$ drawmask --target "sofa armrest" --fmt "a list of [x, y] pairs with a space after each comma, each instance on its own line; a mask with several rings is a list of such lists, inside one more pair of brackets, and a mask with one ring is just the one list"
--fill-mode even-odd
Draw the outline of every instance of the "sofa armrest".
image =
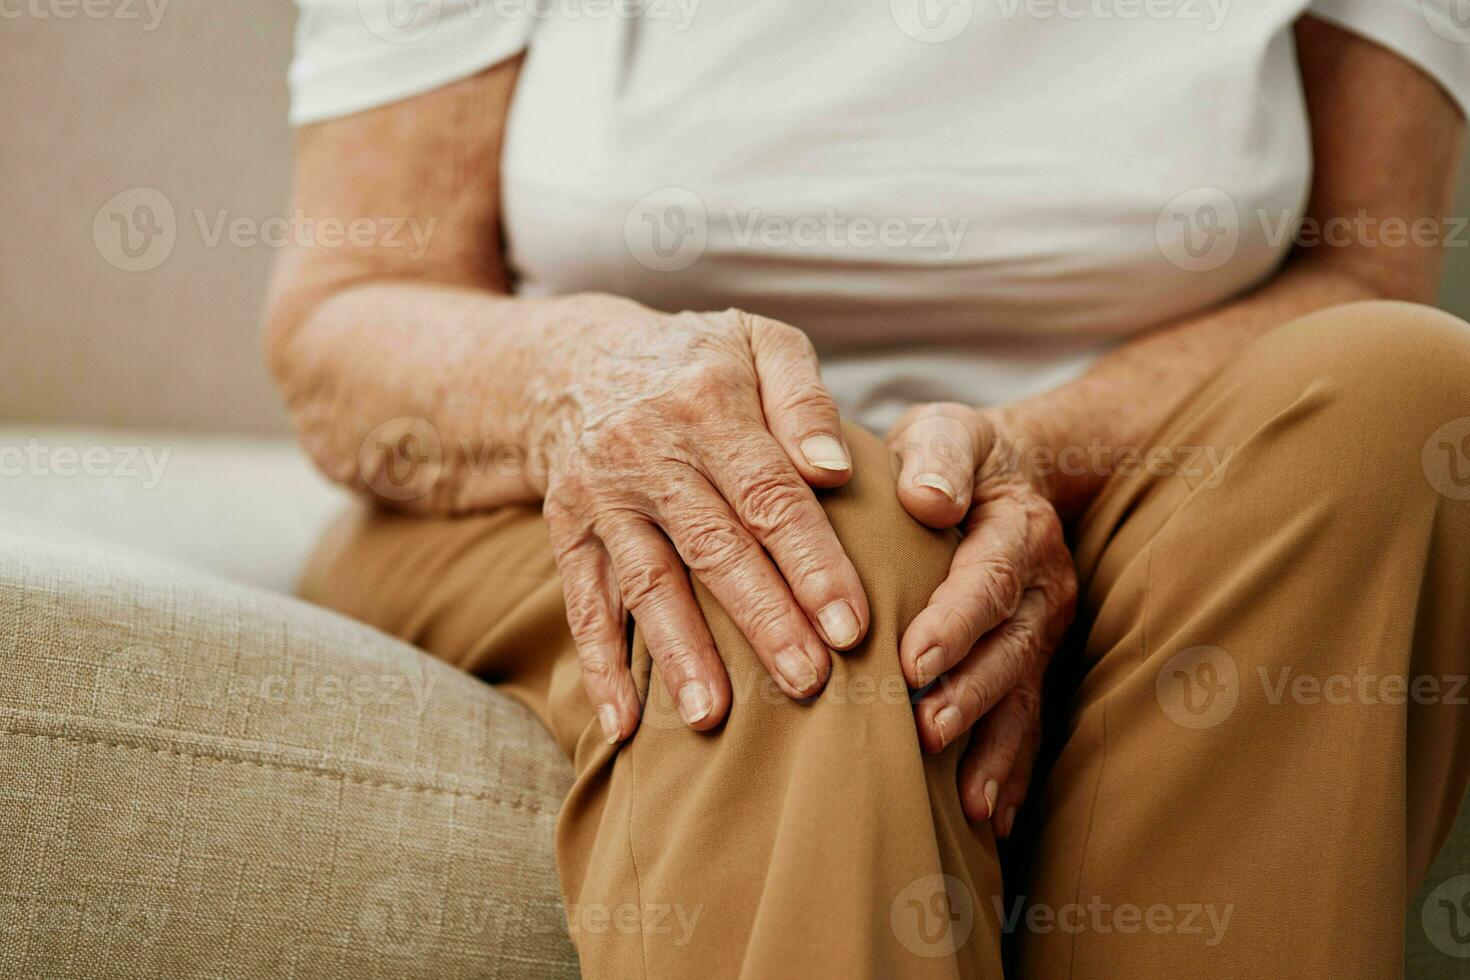
[[0, 975], [188, 976], [207, 962], [209, 975], [492, 975], [577, 976], [576, 960], [565, 931], [551, 850], [555, 816], [571, 780], [570, 767], [530, 713], [492, 688], [373, 629], [285, 597], [179, 569], [158, 560], [0, 531], [0, 924]]

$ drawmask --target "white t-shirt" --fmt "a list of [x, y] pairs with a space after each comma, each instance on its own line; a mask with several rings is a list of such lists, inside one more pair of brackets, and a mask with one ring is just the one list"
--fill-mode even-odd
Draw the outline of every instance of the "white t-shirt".
[[503, 149], [503, 219], [519, 292], [536, 296], [600, 289], [665, 309], [749, 309], [804, 328], [820, 349], [826, 379], [846, 413], [880, 429], [915, 399], [1002, 403], [1065, 382], [1117, 340], [1224, 300], [1269, 276], [1288, 251], [1310, 186], [1310, 141], [1290, 25], [1308, 11], [1395, 50], [1438, 80], [1463, 108], [1470, 104], [1470, 21], [1456, 20], [1457, 0], [487, 0], [303, 0], [291, 77], [293, 123], [304, 124], [418, 95], [526, 50]]

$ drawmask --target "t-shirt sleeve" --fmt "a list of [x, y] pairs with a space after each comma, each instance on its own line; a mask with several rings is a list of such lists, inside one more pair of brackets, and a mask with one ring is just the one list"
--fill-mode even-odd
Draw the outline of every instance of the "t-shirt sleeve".
[[1463, 114], [1470, 118], [1470, 17], [1465, 16], [1466, 6], [1462, 0], [1312, 0], [1307, 12], [1385, 46], [1418, 67], [1440, 84], [1458, 104]]
[[290, 120], [294, 126], [346, 115], [427, 92], [507, 59], [527, 47], [532, 25], [528, 4], [499, 4], [483, 0], [297, 0], [299, 14], [289, 79], [291, 96]]

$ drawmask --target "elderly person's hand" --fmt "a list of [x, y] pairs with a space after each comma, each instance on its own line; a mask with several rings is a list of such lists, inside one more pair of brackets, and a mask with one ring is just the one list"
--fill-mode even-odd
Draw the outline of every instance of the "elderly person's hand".
[[911, 687], [930, 685], [915, 708], [921, 744], [937, 752], [976, 726], [959, 774], [961, 800], [970, 820], [990, 820], [997, 835], [1007, 836], [1025, 795], [1040, 740], [1040, 699], [1044, 672], [1074, 613], [1077, 582], [1058, 514], [1041, 489], [1019, 466], [1020, 446], [1000, 426], [995, 416], [958, 404], [936, 403], [912, 407], [891, 430], [887, 440], [903, 459], [898, 491], [904, 507], [917, 519], [933, 527], [960, 526], [964, 534], [947, 578], [902, 637], [899, 660]]
[[637, 726], [640, 706], [629, 669], [626, 616], [631, 611], [685, 723], [708, 730], [724, 719], [732, 698], [729, 680], [692, 591], [688, 573], [699, 579], [731, 615], [785, 694], [800, 698], [820, 691], [830, 671], [829, 650], [854, 646], [868, 630], [869, 612], [861, 583], [810, 488], [843, 485], [852, 469], [835, 405], [820, 379], [815, 353], [805, 335], [788, 325], [741, 312], [663, 314], [612, 296], [587, 296], [574, 301], [585, 306], [548, 340], [568, 370], [569, 385], [544, 392], [532, 409], [531, 446], [548, 460], [543, 507], [563, 579], [567, 608], [588, 691], [609, 741], [629, 736]]

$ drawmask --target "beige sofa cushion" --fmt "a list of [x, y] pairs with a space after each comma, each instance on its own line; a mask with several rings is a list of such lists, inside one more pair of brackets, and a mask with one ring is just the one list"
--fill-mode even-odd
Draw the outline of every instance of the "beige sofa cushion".
[[300, 568], [322, 529], [347, 503], [346, 492], [326, 482], [291, 438], [193, 437], [172, 433], [89, 428], [0, 425], [0, 515], [81, 533], [93, 539], [159, 555], [231, 578], [290, 593]]
[[568, 764], [529, 713], [487, 686], [367, 627], [295, 601], [111, 549], [43, 542], [25, 533], [0, 530], [0, 976], [577, 976], [576, 962], [563, 925], [551, 849], [555, 815], [571, 779]]

